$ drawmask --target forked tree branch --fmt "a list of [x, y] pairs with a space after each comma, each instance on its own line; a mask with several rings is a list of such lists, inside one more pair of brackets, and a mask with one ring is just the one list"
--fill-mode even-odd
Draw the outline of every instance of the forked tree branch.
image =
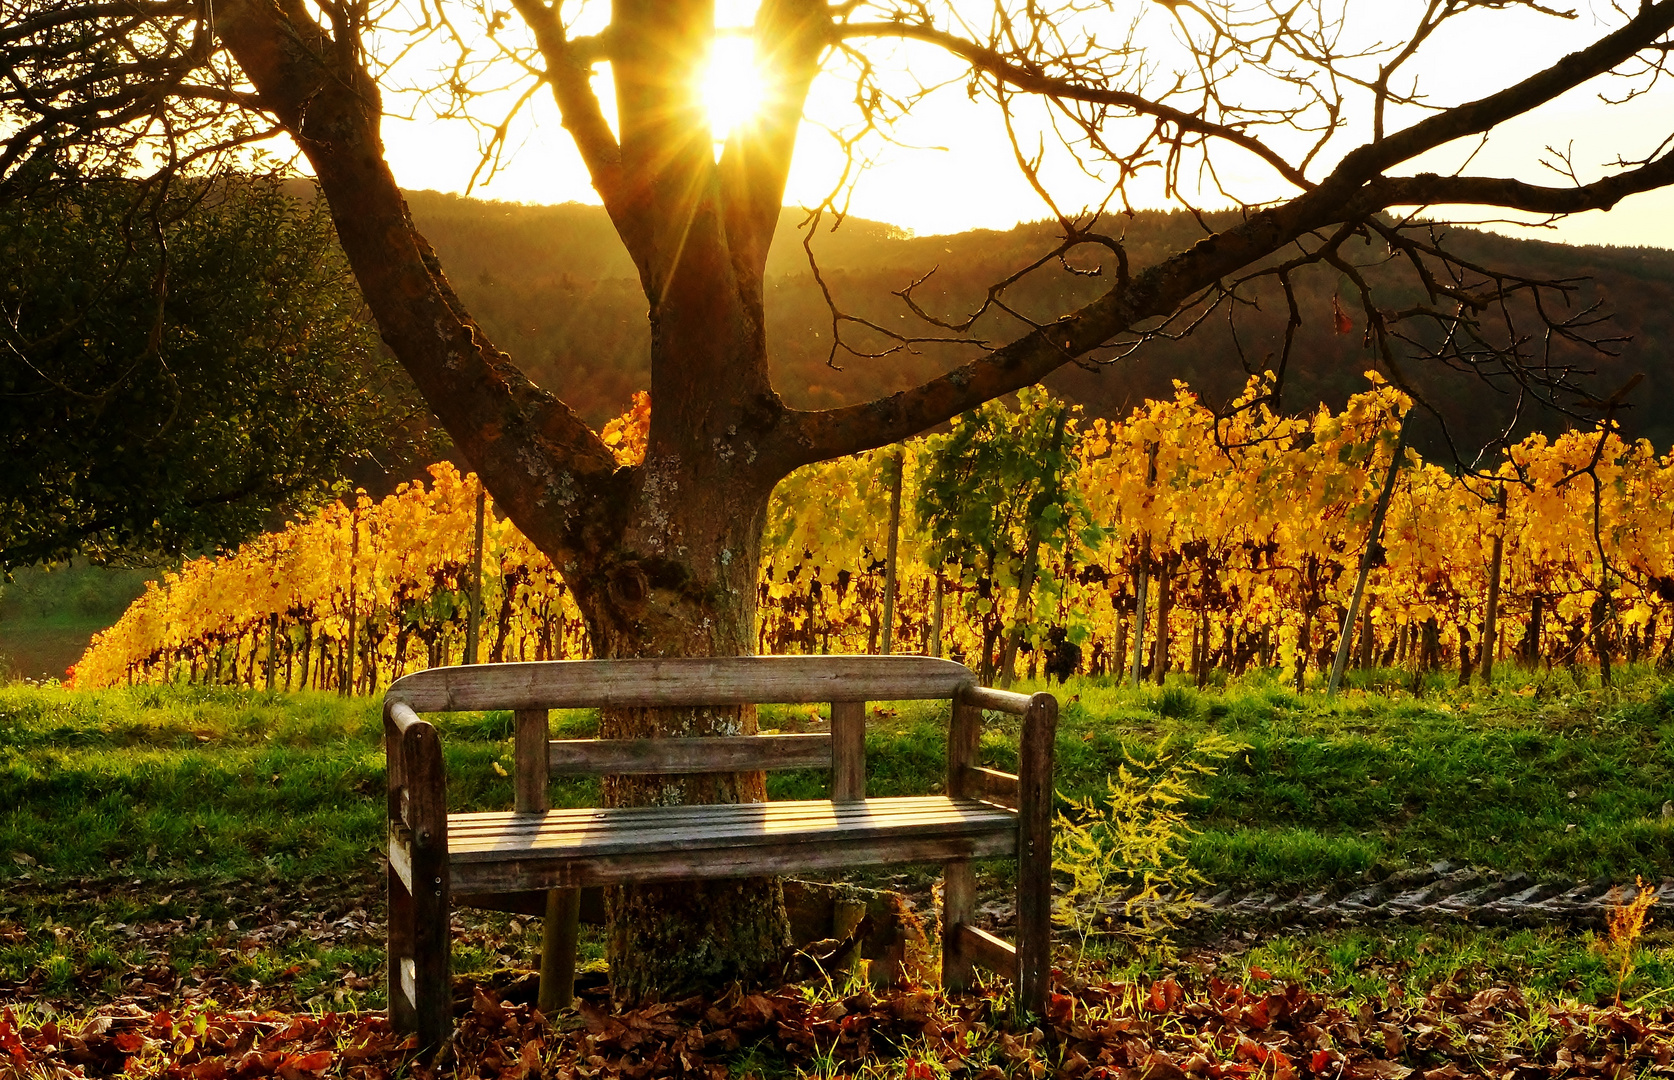
[[536, 386], [492, 345], [456, 297], [428, 244], [412, 225], [404, 199], [380, 151], [380, 91], [362, 62], [348, 59], [329, 34], [294, 2], [287, 12], [264, 0], [219, 0], [216, 30], [269, 109], [306, 153], [329, 203], [341, 243], [383, 336], [462, 451], [535, 543], [561, 563], [601, 526], [599, 507], [611, 505], [609, 494], [621, 481], [614, 456], [582, 419], [556, 397]]
[[[1454, 140], [1482, 134], [1614, 69], [1658, 43], [1674, 26], [1674, 0], [1643, 4], [1625, 25], [1538, 73], [1496, 93], [1434, 114], [1401, 131], [1352, 149], [1322, 181], [1283, 204], [1259, 212], [1118, 284], [1093, 302], [994, 351], [912, 389], [859, 405], [793, 414], [784, 437], [788, 453], [804, 463], [839, 456], [896, 442], [987, 401], [1039, 381], [1056, 369], [1153, 320], [1168, 317], [1201, 293], [1315, 231], [1359, 223], [1389, 207], [1472, 203], [1555, 215], [1611, 206], [1627, 195], [1674, 183], [1674, 153], [1587, 185], [1558, 189], [1494, 177], [1386, 176], [1388, 170]], [[965, 41], [959, 55], [981, 48]]]

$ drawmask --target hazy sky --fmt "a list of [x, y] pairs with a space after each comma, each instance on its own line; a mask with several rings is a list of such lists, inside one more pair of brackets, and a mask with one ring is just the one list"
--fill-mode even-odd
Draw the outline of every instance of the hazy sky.
[[[873, 139], [864, 144], [870, 164], [850, 194], [850, 212], [924, 233], [1007, 226], [1052, 215], [1021, 175], [993, 104], [969, 100], [961, 85], [951, 85], [923, 102], [890, 131], [891, 140]], [[1470, 160], [1470, 171], [1551, 183], [1565, 182], [1539, 164], [1546, 147], [1566, 148], [1583, 180], [1595, 178], [1613, 158], [1650, 155], [1674, 128], [1674, 110], [1662, 85], [1626, 105], [1605, 105], [1599, 94], [1622, 95], [1629, 83], [1614, 80], [1578, 91], [1496, 134], [1487, 144], [1449, 147], [1420, 164], [1422, 169], [1447, 172]], [[1410, 68], [1431, 103], [1467, 101], [1519, 80], [1620, 24], [1623, 18], [1606, 4], [1583, 4], [1571, 21], [1517, 11], [1471, 13], [1428, 43]], [[474, 194], [486, 198], [535, 203], [597, 201], [548, 93], [538, 93], [513, 126], [509, 165]], [[390, 111], [417, 111], [419, 119], [385, 119], [385, 140], [397, 178], [403, 186], [463, 192], [478, 162], [478, 135], [464, 123], [428, 119], [422, 107], [393, 94], [386, 103]], [[842, 157], [826, 127], [847, 124], [854, 85], [834, 72], [816, 82], [786, 201], [792, 204], [818, 203], [840, 172]], [[1611, 212], [1577, 216], [1539, 234], [1573, 242], [1674, 247], [1674, 194], [1656, 193], [1627, 199]], [[1021, 134], [1031, 148], [1045, 132], [1044, 176], [1059, 205], [1068, 212], [1105, 200], [1111, 178], [1086, 174], [1040, 125]], [[1385, 0], [1348, 0], [1341, 40], [1366, 45], [1403, 40], [1423, 5]], [[1163, 7], [1118, 1], [1104, 40], [1120, 35], [1135, 11], [1145, 11], [1138, 33], [1161, 78], [1185, 55]], [[931, 84], [958, 76], [959, 67], [930, 47], [880, 43], [867, 47], [891, 78]], [[1280, 197], [1292, 191], [1258, 160], [1229, 153], [1216, 162], [1220, 183], [1247, 200]], [[1129, 183], [1129, 198], [1138, 206], [1162, 204], [1154, 172]], [[723, 0], [719, 23], [748, 24], [749, 0]], [[605, 6], [597, 0], [579, 16], [582, 32], [603, 23]], [[737, 43], [720, 70], [735, 73], [748, 64]], [[1254, 79], [1243, 84], [1252, 99], [1275, 92], [1270, 84]], [[1352, 147], [1358, 130], [1351, 125], [1326, 163]], [[422, 80], [422, 52], [400, 74], [412, 81]], [[610, 107], [608, 69], [601, 65], [595, 80]], [[1419, 114], [1392, 115], [1393, 127]], [[1219, 201], [1205, 192], [1205, 206]]]

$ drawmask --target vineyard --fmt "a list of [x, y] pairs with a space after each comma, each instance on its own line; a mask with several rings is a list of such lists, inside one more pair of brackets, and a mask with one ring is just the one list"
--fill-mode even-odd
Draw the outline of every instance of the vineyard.
[[[1674, 459], [1606, 432], [1528, 437], [1487, 474], [1469, 475], [1422, 460], [1400, 437], [1409, 399], [1376, 380], [1341, 410], [1292, 419], [1266, 411], [1253, 384], [1230, 419], [1219, 419], [1181, 384], [1172, 400], [1148, 402], [1122, 421], [1084, 420], [1075, 408], [1035, 390], [959, 418], [948, 433], [802, 469], [778, 485], [764, 541], [758, 596], [759, 652], [920, 652], [952, 656], [1004, 681], [1015, 673], [1113, 673], [1160, 680], [1172, 670], [1206, 681], [1255, 666], [1276, 667], [1300, 687], [1331, 667], [1361, 564], [1369, 569], [1349, 654], [1354, 666], [1456, 671], [1464, 681], [1500, 660], [1577, 666], [1674, 659]], [[93, 643], [71, 674], [75, 686], [178, 681], [370, 693], [406, 671], [478, 658], [491, 662], [587, 657], [586, 625], [555, 568], [480, 494], [474, 477], [439, 464], [429, 484], [409, 484], [386, 499], [342, 501], [223, 557], [194, 559], [153, 587]], [[642, 456], [650, 402], [643, 395], [603, 433], [624, 464]], [[1388, 484], [1388, 509], [1377, 537], [1379, 495]]]

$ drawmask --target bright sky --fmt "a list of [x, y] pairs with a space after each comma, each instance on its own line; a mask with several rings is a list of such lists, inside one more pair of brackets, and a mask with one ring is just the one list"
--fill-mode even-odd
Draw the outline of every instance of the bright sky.
[[[891, 139], [866, 142], [870, 166], [852, 190], [850, 212], [925, 234], [1002, 227], [1052, 216], [1018, 170], [994, 105], [970, 100], [957, 82], [925, 100], [891, 130]], [[1565, 181], [1539, 164], [1549, 145], [1567, 149], [1583, 181], [1600, 176], [1611, 159], [1648, 156], [1674, 129], [1665, 86], [1623, 105], [1605, 104], [1599, 94], [1621, 95], [1629, 84], [1616, 80], [1582, 89], [1498, 133], [1485, 146], [1450, 146], [1420, 166], [1445, 173], [1471, 159], [1470, 171], [1560, 184]], [[1578, 0], [1577, 18], [1567, 21], [1522, 11], [1483, 11], [1464, 16], [1430, 41], [1409, 68], [1432, 103], [1447, 104], [1473, 99], [1523, 78], [1621, 23], [1622, 17], [1601, 0]], [[541, 92], [513, 124], [508, 166], [473, 193], [485, 198], [534, 203], [597, 202], [549, 94]], [[477, 133], [461, 122], [389, 117], [385, 123], [386, 146], [397, 178], [405, 187], [464, 192], [478, 161]], [[799, 205], [820, 201], [841, 170], [841, 154], [826, 128], [852, 121], [853, 84], [834, 72], [816, 82], [786, 202]], [[1653, 193], [1627, 199], [1610, 213], [1583, 214], [1537, 234], [1571, 242], [1674, 247], [1674, 193]], [[743, 38], [722, 38], [708, 97], [718, 124], [746, 117], [752, 92], [749, 43]], [[1424, 6], [1411, 0], [1348, 0], [1342, 40], [1369, 45], [1403, 40]], [[1185, 56], [1164, 6], [1117, 3], [1099, 37], [1116, 40], [1136, 11], [1144, 11], [1137, 32], [1162, 80]], [[873, 42], [867, 51], [899, 86], [958, 78], [959, 67], [930, 46]], [[1110, 177], [1087, 174], [1045, 134], [1047, 156], [1042, 173], [1060, 206], [1069, 212], [1102, 202], [1110, 191]], [[1255, 158], [1228, 152], [1216, 165], [1223, 185], [1249, 199], [1281, 197], [1292, 190]], [[747, 25], [753, 16], [751, 0], [720, 0], [718, 25]], [[1163, 204], [1152, 173], [1130, 183], [1129, 196], [1137, 207]], [[590, 0], [575, 21], [577, 32], [595, 31], [608, 15], [602, 0]], [[594, 80], [610, 109], [608, 69], [601, 64]], [[1043, 130], [1037, 117], [1022, 139], [1031, 148]], [[392, 111], [418, 108], [392, 94], [385, 104]], [[1351, 126], [1328, 161], [1353, 146]], [[1250, 96], [1273, 93], [1271, 84], [1250, 82]], [[1415, 113], [1392, 114], [1391, 127], [1412, 121]], [[409, 66], [404, 78], [418, 82], [423, 72]], [[1223, 202], [1205, 193], [1205, 206]]]

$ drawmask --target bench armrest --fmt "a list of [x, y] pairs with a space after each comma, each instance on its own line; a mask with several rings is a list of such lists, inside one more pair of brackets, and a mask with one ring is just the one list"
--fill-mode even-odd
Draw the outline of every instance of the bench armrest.
[[388, 819], [392, 827], [399, 825], [410, 831], [415, 848], [445, 852], [447, 811], [445, 773], [439, 738], [433, 725], [422, 719], [404, 702], [396, 701], [386, 705], [385, 713]]

